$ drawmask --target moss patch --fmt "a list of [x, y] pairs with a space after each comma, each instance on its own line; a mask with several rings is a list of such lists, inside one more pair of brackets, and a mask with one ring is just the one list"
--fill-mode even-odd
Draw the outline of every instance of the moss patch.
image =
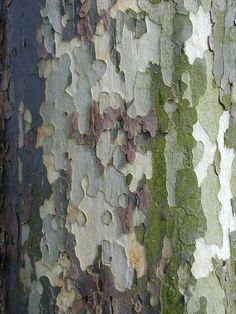
[[[152, 197], [152, 201], [150, 217], [144, 243], [147, 250], [147, 255], [149, 266], [156, 265], [161, 259], [162, 242], [165, 235], [170, 239], [172, 248], [172, 254], [170, 262], [166, 270], [165, 277], [161, 282], [161, 308], [163, 313], [184, 313], [186, 309], [184, 298], [180, 293], [178, 284], [179, 280], [178, 275], [178, 271], [181, 264], [189, 273], [190, 282], [194, 283], [195, 279], [191, 275], [190, 268], [194, 260], [193, 253], [195, 250], [195, 242], [196, 238], [203, 236], [206, 230], [206, 220], [201, 205], [201, 194], [198, 185], [196, 175], [193, 168], [193, 160], [192, 150], [195, 146], [196, 142], [192, 135], [193, 130], [193, 126], [197, 121], [197, 113], [195, 107], [191, 106], [188, 100], [182, 99], [182, 96], [187, 86], [182, 81], [182, 75], [184, 71], [189, 71], [193, 82], [202, 77], [204, 84], [195, 86], [194, 97], [195, 104], [197, 105], [199, 93], [204, 93], [206, 84], [205, 69], [203, 64], [198, 61], [191, 67], [185, 54], [176, 57], [175, 62], [175, 68], [173, 72], [173, 81], [171, 87], [166, 86], [163, 81], [160, 67], [156, 65], [151, 65], [152, 80], [151, 93], [157, 114], [158, 128], [158, 133], [157, 138], [153, 139], [149, 147], [153, 155], [153, 177], [148, 182]], [[165, 134], [168, 133], [170, 120], [164, 108], [166, 101], [174, 101], [177, 105], [177, 109], [172, 115], [172, 119], [178, 132], [177, 141], [183, 155], [183, 168], [177, 171], [176, 176], [176, 198], [177, 206], [169, 208], [167, 197], [166, 181], [165, 138]]]

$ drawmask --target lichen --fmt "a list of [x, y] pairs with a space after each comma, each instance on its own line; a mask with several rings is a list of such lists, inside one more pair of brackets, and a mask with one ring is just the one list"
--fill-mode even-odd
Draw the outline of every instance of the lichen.
[[[172, 252], [169, 264], [164, 277], [161, 282], [161, 299], [162, 311], [165, 313], [183, 313], [186, 309], [184, 298], [178, 287], [179, 283], [178, 272], [180, 266], [187, 267], [189, 280], [186, 289], [189, 289], [191, 284], [195, 284], [195, 280], [190, 271], [190, 265], [194, 262], [193, 255], [195, 248], [195, 239], [204, 235], [206, 230], [206, 219], [201, 207], [201, 194], [193, 167], [193, 158], [192, 151], [196, 144], [193, 134], [193, 126], [197, 120], [197, 113], [195, 108], [191, 106], [188, 100], [181, 99], [187, 85], [182, 82], [182, 72], [191, 70], [194, 66], [190, 66], [184, 54], [179, 58], [178, 54], [175, 59], [175, 69], [173, 72], [173, 81], [172, 88], [168, 87], [163, 81], [159, 66], [152, 65], [152, 72], [153, 80], [151, 89], [157, 115], [159, 131], [157, 138], [153, 140], [150, 146], [153, 156], [153, 178], [148, 182], [152, 197], [150, 224], [147, 229], [145, 236], [146, 240], [147, 253], [149, 265], [156, 262], [161, 258], [162, 239], [165, 233], [171, 242]], [[176, 181], [175, 185], [176, 203], [176, 207], [170, 207], [168, 203], [168, 198], [166, 186], [167, 178], [166, 173], [165, 148], [166, 144], [165, 135], [172, 131], [169, 126], [172, 121], [177, 132], [177, 137], [176, 139], [181, 150], [183, 161], [182, 167], [176, 171]], [[169, 117], [165, 109], [165, 103], [168, 101], [174, 101], [178, 104], [176, 108]], [[200, 89], [202, 94], [205, 89], [204, 83], [202, 86], [196, 86], [196, 95]], [[194, 69], [192, 73], [195, 73], [199, 69]], [[193, 81], [196, 74], [192, 74]]]

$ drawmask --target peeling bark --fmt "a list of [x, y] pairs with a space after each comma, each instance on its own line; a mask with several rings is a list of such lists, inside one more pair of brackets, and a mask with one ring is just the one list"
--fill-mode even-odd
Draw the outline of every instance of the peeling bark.
[[1, 211], [1, 238], [0, 283], [3, 292], [0, 299], [1, 313], [236, 313], [236, 295], [235, 263], [236, 259], [236, 199], [235, 124], [236, 84], [235, 64], [236, 36], [235, 20], [236, 6], [234, 1], [212, 1], [106, 0], [32, 1], [3, 1], [1, 8], [0, 42], [1, 46], [0, 145]]

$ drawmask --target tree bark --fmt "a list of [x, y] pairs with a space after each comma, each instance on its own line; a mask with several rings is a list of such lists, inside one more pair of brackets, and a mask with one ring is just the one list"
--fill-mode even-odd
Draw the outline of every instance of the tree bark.
[[235, 159], [236, 141], [236, 29], [235, 25], [236, 3], [232, 0], [174, 0], [170, 1], [148, 0], [55, 0], [35, 1], [3, 0], [1, 6], [0, 43], [1, 47], [0, 146], [1, 257], [0, 261], [1, 313], [181, 313], [236, 313], [236, 165]]

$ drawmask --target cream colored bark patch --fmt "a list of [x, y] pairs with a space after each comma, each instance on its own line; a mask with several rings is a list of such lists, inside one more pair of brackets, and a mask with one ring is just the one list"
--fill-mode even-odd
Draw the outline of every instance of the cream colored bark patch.
[[45, 138], [53, 135], [55, 131], [54, 132], [54, 128], [52, 124], [48, 124], [48, 125], [43, 124], [42, 126], [37, 129], [37, 137], [36, 148], [38, 148], [42, 146], [43, 146], [43, 141], [44, 143]]
[[198, 181], [198, 185], [201, 186], [202, 182], [206, 178], [209, 165], [213, 164], [214, 157], [216, 149], [216, 144], [212, 144], [212, 143], [207, 133], [203, 128], [200, 122], [198, 121], [193, 127], [193, 135], [196, 140], [202, 142], [204, 146], [204, 152], [203, 156], [201, 160], [196, 166], [194, 169], [196, 173]]
[[145, 274], [147, 265], [146, 264], [146, 257], [144, 248], [139, 242], [134, 239], [131, 239], [131, 237], [127, 237], [129, 236], [125, 237], [126, 249], [127, 254], [128, 258], [129, 265], [135, 269], [137, 273], [137, 277], [140, 278]]
[[190, 19], [192, 23], [193, 27], [193, 31], [192, 35], [185, 43], [185, 52], [187, 55], [189, 59], [190, 64], [194, 64], [193, 63], [196, 58], [203, 58], [203, 55], [206, 50], [208, 50], [208, 37], [210, 36], [211, 32], [211, 24], [210, 17], [209, 13], [205, 13], [201, 5], [196, 13], [190, 12]]
[[[217, 139], [218, 147], [221, 155], [219, 179], [220, 187], [217, 197], [221, 204], [221, 209], [219, 215], [219, 220], [222, 230], [222, 246], [212, 245], [208, 245], [205, 239], [200, 239], [196, 240], [196, 250], [194, 254], [195, 258], [195, 261], [192, 266], [192, 272], [196, 278], [206, 277], [213, 268], [211, 259], [214, 257], [218, 257], [219, 259], [226, 260], [230, 258], [230, 252], [229, 233], [236, 230], [236, 219], [232, 212], [231, 197], [232, 199], [231, 184], [232, 165], [234, 157], [234, 150], [225, 147], [224, 139], [225, 133], [229, 125], [229, 112], [224, 111], [220, 118], [219, 125], [219, 133]], [[208, 199], [206, 203], [207, 196], [203, 195], [204, 199], [203, 206], [209, 206]], [[206, 216], [212, 220], [210, 212], [211, 208], [207, 208]], [[212, 229], [212, 224], [210, 227], [208, 220], [208, 227]], [[209, 191], [209, 187], [207, 185], [207, 191]], [[211, 236], [208, 232], [206, 235]], [[212, 240], [213, 235], [211, 237]]]
[[44, 154], [43, 156], [43, 160], [44, 164], [47, 168], [47, 177], [50, 184], [54, 183], [58, 178], [59, 177], [59, 173], [55, 168], [55, 158], [53, 154]]

